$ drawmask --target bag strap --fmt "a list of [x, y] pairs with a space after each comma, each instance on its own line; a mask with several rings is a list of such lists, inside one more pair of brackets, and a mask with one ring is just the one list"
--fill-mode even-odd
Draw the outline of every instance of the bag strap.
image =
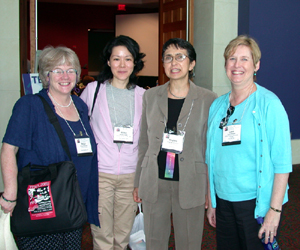
[[47, 101], [46, 102], [45, 98], [38, 94], [36, 95], [40, 98], [43, 103], [45, 111], [48, 116], [50, 122], [54, 127], [58, 135], [63, 148], [67, 154], [70, 160], [72, 160], [68, 145], [65, 136], [57, 118], [54, 112], [51, 108]]
[[92, 116], [93, 111], [97, 97], [99, 91], [100, 85], [99, 81], [98, 80], [94, 95], [92, 106], [90, 117]]

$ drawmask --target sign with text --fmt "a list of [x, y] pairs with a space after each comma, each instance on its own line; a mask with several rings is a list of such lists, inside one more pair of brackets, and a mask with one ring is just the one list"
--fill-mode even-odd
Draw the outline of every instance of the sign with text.
[[39, 92], [43, 87], [42, 88], [42, 83], [39, 77], [39, 74], [37, 73], [33, 73], [31, 74], [22, 74], [23, 83], [24, 89], [25, 94], [35, 94]]

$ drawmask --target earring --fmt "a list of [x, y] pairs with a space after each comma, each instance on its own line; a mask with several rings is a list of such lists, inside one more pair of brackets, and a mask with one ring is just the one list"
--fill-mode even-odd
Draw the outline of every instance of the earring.
[[256, 76], [256, 70], [254, 73], [254, 76]]

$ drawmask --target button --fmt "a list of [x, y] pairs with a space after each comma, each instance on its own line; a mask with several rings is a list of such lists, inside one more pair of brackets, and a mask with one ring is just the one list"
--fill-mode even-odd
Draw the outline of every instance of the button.
[[261, 186], [258, 186], [258, 188], [261, 188]]
[[262, 173], [261, 169], [259, 172]]
[[181, 156], [180, 161], [184, 161], [184, 158], [182, 157]]
[[260, 123], [258, 123], [258, 126], [260, 126]]
[[260, 141], [263, 142], [263, 140]]
[[178, 123], [178, 127], [182, 127], [182, 124], [180, 123]]
[[252, 113], [256, 113], [255, 109], [253, 112], [252, 110]]
[[263, 156], [261, 155], [260, 155], [261, 157]]

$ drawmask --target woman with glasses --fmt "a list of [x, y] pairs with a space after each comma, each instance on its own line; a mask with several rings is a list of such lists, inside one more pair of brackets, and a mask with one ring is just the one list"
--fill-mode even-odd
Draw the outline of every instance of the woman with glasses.
[[[207, 216], [210, 224], [217, 229], [217, 248], [222, 250], [255, 249], [264, 249], [261, 242], [262, 234], [266, 234], [264, 243], [273, 242], [275, 236], [278, 236], [278, 230], [283, 204], [287, 202], [287, 183], [289, 174], [292, 170], [290, 133], [288, 117], [282, 104], [276, 95], [255, 82], [256, 74], [260, 67], [261, 50], [255, 40], [247, 36], [242, 35], [232, 40], [227, 46], [224, 53], [226, 74], [231, 83], [231, 91], [215, 100], [210, 108], [208, 124], [206, 159], [209, 172], [210, 195]], [[264, 223], [260, 226], [256, 219], [260, 217], [264, 218]]]
[[[45, 99], [55, 113], [67, 141], [73, 163], [77, 171], [77, 176], [83, 199], [86, 206], [89, 223], [100, 226], [98, 218], [98, 188], [96, 143], [88, 119], [88, 110], [86, 104], [76, 96], [70, 94], [80, 76], [81, 68], [77, 55], [71, 49], [64, 47], [46, 47], [39, 56], [39, 76], [43, 84], [43, 89], [37, 94]], [[1, 210], [14, 216], [14, 208], [17, 202], [17, 173], [28, 164], [44, 166], [63, 161], [71, 161], [63, 148], [55, 128], [50, 122], [40, 98], [36, 95], [25, 95], [16, 102], [5, 134], [1, 151], [1, 165], [4, 184], [4, 192], [0, 200]], [[17, 237], [18, 248], [26, 250], [31, 249], [81, 249], [82, 227], [71, 231], [28, 237]], [[45, 219], [45, 228], [49, 222]], [[84, 144], [83, 147], [77, 145], [80, 140], [80, 145]], [[36, 188], [35, 193], [40, 192]]]
[[168, 244], [171, 228], [171, 213], [173, 220], [176, 249], [201, 249], [205, 204], [205, 197], [207, 189], [207, 168], [204, 158], [205, 154], [207, 121], [209, 108], [216, 96], [213, 92], [197, 86], [190, 80], [196, 63], [196, 53], [191, 43], [179, 38], [174, 38], [167, 41], [163, 46], [162, 55], [164, 70], [170, 81], [161, 86], [150, 89], [145, 92], [143, 99], [143, 109], [140, 140], [139, 141], [139, 156], [135, 179], [134, 199], [138, 202], [142, 202], [144, 215], [146, 242], [147, 249], [163, 250], [168, 249]]
[[144, 68], [144, 60], [145, 54], [140, 52], [140, 48], [137, 42], [130, 37], [121, 35], [114, 38], [105, 46], [103, 53], [104, 67], [97, 81], [89, 83], [83, 92], [80, 97], [87, 103], [89, 109], [90, 121], [96, 139], [98, 150], [99, 202], [99, 216], [101, 228], [91, 225], [91, 231], [93, 238], [93, 249], [113, 250], [126, 249], [129, 242], [129, 238], [137, 209], [137, 205], [132, 196], [134, 179], [138, 153], [138, 142], [140, 133], [140, 129], [142, 110], [142, 98], [145, 91], [144, 89], [136, 85], [137, 77], [137, 73]]

